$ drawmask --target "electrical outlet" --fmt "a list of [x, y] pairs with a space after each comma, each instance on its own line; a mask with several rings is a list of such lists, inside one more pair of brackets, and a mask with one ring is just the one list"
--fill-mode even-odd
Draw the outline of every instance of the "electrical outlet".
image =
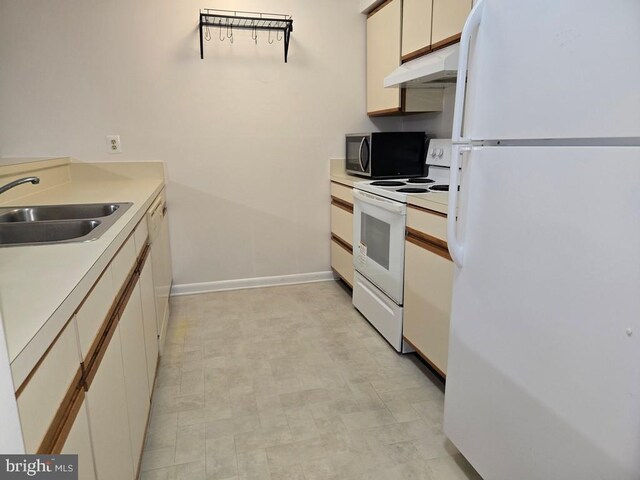
[[122, 153], [121, 144], [119, 135], [107, 135], [106, 138], [107, 146], [109, 153], [113, 154]]

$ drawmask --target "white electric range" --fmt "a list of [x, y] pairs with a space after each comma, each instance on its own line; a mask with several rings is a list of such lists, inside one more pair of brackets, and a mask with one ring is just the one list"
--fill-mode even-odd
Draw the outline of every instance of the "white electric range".
[[425, 163], [428, 167], [427, 176], [415, 178], [402, 179], [369, 180], [354, 183], [354, 203], [353, 258], [355, 270], [353, 292], [353, 304], [399, 353], [414, 351], [402, 339], [403, 325], [404, 259], [407, 199], [409, 195], [427, 196], [437, 192], [448, 192], [451, 149], [451, 140], [431, 139]]

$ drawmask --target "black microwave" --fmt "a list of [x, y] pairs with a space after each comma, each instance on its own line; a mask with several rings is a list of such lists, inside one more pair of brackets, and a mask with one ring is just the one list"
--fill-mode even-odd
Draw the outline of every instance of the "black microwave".
[[376, 132], [363, 134], [346, 134], [346, 170], [349, 174], [374, 178], [384, 178], [420, 176], [424, 175], [428, 138], [425, 132]]

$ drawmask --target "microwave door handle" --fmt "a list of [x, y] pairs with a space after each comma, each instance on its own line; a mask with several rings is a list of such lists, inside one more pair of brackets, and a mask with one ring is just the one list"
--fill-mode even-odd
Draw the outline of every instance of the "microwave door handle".
[[358, 156], [360, 166], [363, 173], [366, 173], [366, 171], [363, 161], [362, 155], [364, 143], [366, 139], [366, 137], [363, 137], [360, 143], [359, 152], [359, 158]]

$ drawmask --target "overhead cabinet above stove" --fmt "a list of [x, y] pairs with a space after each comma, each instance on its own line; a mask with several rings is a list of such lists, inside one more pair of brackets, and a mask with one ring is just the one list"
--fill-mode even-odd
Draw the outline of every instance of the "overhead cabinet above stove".
[[367, 111], [369, 116], [397, 115], [407, 113], [443, 111], [443, 93], [439, 91], [415, 90], [407, 90], [399, 88], [384, 88], [384, 78], [400, 66], [401, 56], [402, 30], [402, 0], [389, 0], [370, 13], [367, 19]]

